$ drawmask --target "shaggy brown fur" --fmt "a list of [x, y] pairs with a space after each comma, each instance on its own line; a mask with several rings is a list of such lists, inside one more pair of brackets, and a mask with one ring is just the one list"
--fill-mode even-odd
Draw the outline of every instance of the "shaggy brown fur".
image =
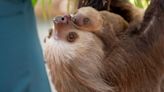
[[[61, 27], [60, 30], [56, 29], [55, 28], [52, 36], [46, 43], [47, 45], [45, 49], [45, 56], [48, 63], [55, 86], [58, 92], [161, 92], [162, 90], [161, 86], [163, 86], [162, 82], [164, 77], [164, 16], [164, 0], [152, 0], [150, 5], [145, 14], [144, 19], [140, 24], [133, 27], [128, 28], [129, 31], [123, 36], [122, 40], [117, 41], [114, 45], [112, 42], [115, 38], [108, 33], [110, 28], [105, 28], [101, 34], [95, 34], [91, 32], [86, 31], [82, 31], [78, 29], [74, 28], [73, 24], [69, 21], [65, 22], [60, 22]], [[79, 37], [75, 41], [70, 43], [66, 39], [69, 32], [76, 32]], [[53, 38], [57, 36], [56, 35], [60, 35], [57, 40]]]
[[164, 81], [163, 79], [161, 86], [161, 92], [164, 92]]
[[[164, 87], [163, 84], [161, 85], [163, 79], [164, 69], [164, 17], [164, 7], [163, 9], [164, 4], [164, 0], [152, 0], [151, 4], [150, 5], [145, 14], [143, 22], [139, 25], [135, 27], [129, 27], [128, 32], [125, 36], [124, 34], [124, 38], [121, 42], [120, 40], [119, 46], [114, 49], [107, 57], [109, 59], [104, 59], [107, 61], [103, 64], [106, 65], [106, 71], [109, 71], [105, 77], [108, 81], [112, 81], [116, 83], [109, 83], [109, 84], [117, 86], [120, 92], [160, 92], [160, 86], [161, 88], [162, 92]], [[103, 40], [106, 41], [106, 33], [104, 32], [103, 36], [99, 37]], [[108, 46], [105, 47], [108, 48]]]

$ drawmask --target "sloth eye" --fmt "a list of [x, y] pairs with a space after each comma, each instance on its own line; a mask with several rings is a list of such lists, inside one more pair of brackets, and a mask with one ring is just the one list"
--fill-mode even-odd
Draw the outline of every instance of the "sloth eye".
[[85, 24], [89, 23], [90, 19], [88, 18], [84, 18], [83, 20], [84, 24]]
[[69, 42], [73, 42], [78, 38], [78, 34], [75, 32], [69, 32], [68, 36], [67, 37], [67, 41]]

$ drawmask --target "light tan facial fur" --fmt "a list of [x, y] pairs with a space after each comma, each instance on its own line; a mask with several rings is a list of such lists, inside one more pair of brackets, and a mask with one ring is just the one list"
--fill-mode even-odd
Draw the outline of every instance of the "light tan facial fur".
[[46, 41], [45, 50], [45, 58], [49, 66], [51, 75], [52, 76], [52, 80], [58, 92], [104, 92], [108, 92], [112, 90], [112, 88], [106, 84], [104, 80], [102, 78], [101, 74], [103, 71], [102, 69], [103, 65], [100, 61], [104, 58], [103, 45], [101, 41], [92, 33], [75, 29], [70, 29], [65, 31], [70, 32], [75, 32], [77, 33], [79, 37], [75, 42], [71, 43], [67, 42], [64, 40], [57, 40], [52, 37]]

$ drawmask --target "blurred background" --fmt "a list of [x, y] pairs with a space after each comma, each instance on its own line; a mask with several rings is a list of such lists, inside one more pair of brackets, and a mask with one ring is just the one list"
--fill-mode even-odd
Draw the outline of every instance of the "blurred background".
[[[77, 8], [78, 0], [32, 0], [33, 5], [35, 12], [37, 23], [38, 32], [40, 40], [43, 50], [44, 50], [44, 38], [48, 35], [48, 31], [52, 26], [52, 22], [51, 20], [56, 16], [75, 12]], [[149, 0], [129, 0], [129, 2], [130, 2], [136, 6], [137, 7], [141, 8], [146, 9], [149, 3]], [[50, 81], [51, 86], [52, 90], [52, 92], [56, 92], [54, 87], [52, 86], [52, 82]], [[49, 75], [49, 80], [51, 80], [49, 74], [47, 66], [46, 66], [48, 77]]]

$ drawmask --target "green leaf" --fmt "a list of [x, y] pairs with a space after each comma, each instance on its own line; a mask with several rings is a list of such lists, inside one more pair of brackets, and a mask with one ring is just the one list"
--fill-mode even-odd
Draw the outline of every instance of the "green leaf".
[[135, 5], [141, 8], [143, 8], [144, 7], [141, 0], [135, 0]]
[[140, 8], [147, 8], [148, 4], [149, 4], [150, 0], [129, 0], [131, 3]]
[[37, 0], [32, 0], [32, 4], [34, 8], [35, 4], [36, 6]]

